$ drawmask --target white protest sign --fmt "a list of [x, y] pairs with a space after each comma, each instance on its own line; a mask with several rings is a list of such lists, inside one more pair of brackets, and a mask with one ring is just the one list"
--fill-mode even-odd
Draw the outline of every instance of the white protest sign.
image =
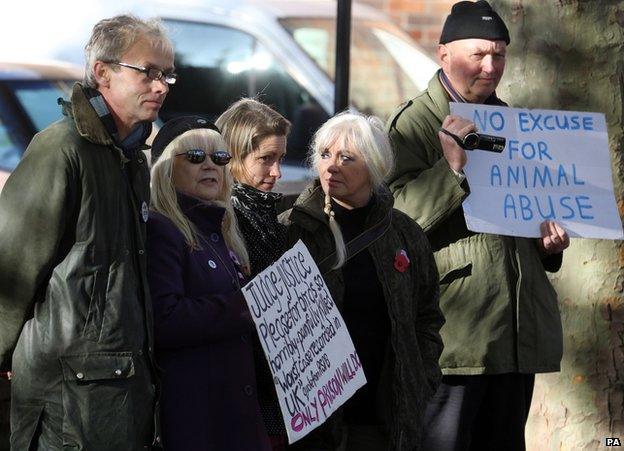
[[301, 438], [320, 425], [361, 387], [366, 383], [363, 370], [344, 322], [314, 261], [303, 243], [299, 240], [295, 246], [286, 252], [273, 264], [259, 274], [242, 289], [253, 319], [273, 376], [286, 429], [290, 444]]
[[473, 121], [480, 133], [506, 137], [506, 149], [500, 154], [478, 150], [467, 151], [468, 162], [464, 169], [471, 191], [463, 204], [467, 227], [473, 231], [527, 237], [540, 237], [539, 224], [548, 219], [560, 223], [572, 237], [624, 239], [623, 230], [614, 195], [605, 115], [599, 113], [547, 110], [533, 110], [450, 102], [451, 113]]

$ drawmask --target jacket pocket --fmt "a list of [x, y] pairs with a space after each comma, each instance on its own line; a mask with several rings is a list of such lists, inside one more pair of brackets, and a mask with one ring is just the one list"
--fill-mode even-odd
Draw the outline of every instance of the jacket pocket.
[[65, 445], [68, 449], [92, 450], [123, 449], [123, 443], [134, 443], [132, 435], [135, 411], [136, 407], [143, 409], [148, 406], [134, 406], [133, 401], [131, 380], [135, 373], [135, 367], [131, 352], [112, 352], [110, 353], [94, 353], [63, 356], [59, 358], [63, 374], [62, 402], [63, 406], [63, 437]]
[[42, 420], [44, 405], [13, 405], [11, 411], [11, 441], [10, 445], [12, 450], [34, 450], [38, 449], [38, 439], [41, 432], [40, 428]]
[[106, 300], [107, 282], [107, 277], [106, 273], [100, 270], [96, 270], [93, 275], [92, 280], [92, 285], [90, 289], [89, 309], [88, 310], [84, 328], [83, 335], [90, 340], [97, 341], [99, 337], [103, 319]]

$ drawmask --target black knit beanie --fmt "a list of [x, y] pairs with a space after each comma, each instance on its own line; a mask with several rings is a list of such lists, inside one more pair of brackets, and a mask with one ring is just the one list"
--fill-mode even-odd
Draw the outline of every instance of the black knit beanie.
[[204, 128], [213, 130], [219, 133], [221, 132], [214, 124], [203, 117], [199, 116], [180, 116], [166, 122], [158, 132], [152, 143], [151, 152], [151, 160], [153, 165], [169, 143], [182, 134], [191, 130]]
[[447, 16], [440, 38], [440, 44], [445, 44], [457, 40], [474, 38], [492, 40], [502, 40], [509, 44], [510, 38], [508, 30], [504, 22], [501, 18], [491, 7], [486, 0], [480, 0], [476, 2], [468, 1], [461, 1], [452, 6], [451, 14]]

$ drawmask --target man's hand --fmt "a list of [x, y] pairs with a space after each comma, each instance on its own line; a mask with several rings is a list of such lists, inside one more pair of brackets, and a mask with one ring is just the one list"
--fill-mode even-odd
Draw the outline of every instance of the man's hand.
[[[467, 159], [465, 150], [458, 145], [453, 138], [441, 132], [437, 132], [441, 143], [444, 156], [451, 168], [457, 172], [460, 172], [466, 164]], [[458, 116], [449, 115], [444, 120], [441, 127], [462, 139], [467, 134], [476, 130], [474, 123]]]
[[562, 252], [569, 246], [570, 242], [567, 232], [559, 225], [553, 221], [546, 220], [540, 224], [541, 238], [538, 239], [538, 247], [541, 253], [545, 255], [550, 255]]

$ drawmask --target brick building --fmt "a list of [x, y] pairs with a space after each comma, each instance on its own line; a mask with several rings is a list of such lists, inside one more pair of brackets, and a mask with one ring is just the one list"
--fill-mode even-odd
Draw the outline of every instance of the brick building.
[[446, 17], [449, 13], [452, 5], [459, 0], [355, 0], [375, 7], [383, 11], [401, 28], [412, 36], [412, 38], [434, 57], [442, 26]]

